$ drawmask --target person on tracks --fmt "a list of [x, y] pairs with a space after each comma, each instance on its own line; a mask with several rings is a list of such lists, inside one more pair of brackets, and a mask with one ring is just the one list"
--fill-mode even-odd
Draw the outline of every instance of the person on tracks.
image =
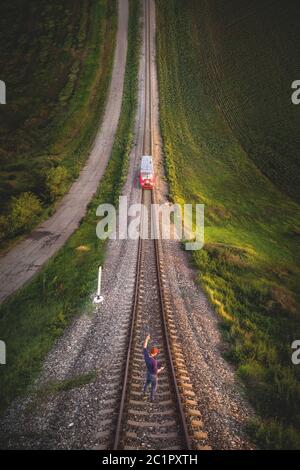
[[143, 389], [144, 397], [146, 396], [146, 392], [149, 385], [151, 385], [151, 389], [150, 400], [153, 401], [157, 389], [158, 381], [158, 375], [164, 368], [159, 366], [160, 365], [156, 358], [159, 353], [158, 348], [152, 347], [149, 354], [147, 347], [148, 347], [148, 343], [150, 339], [150, 335], [148, 334], [145, 340], [143, 349], [145, 362], [146, 363], [147, 371], [146, 380]]

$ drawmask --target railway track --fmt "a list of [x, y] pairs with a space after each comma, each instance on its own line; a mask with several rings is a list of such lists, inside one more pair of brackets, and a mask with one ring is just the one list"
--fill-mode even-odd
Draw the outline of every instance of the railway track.
[[[131, 313], [122, 325], [117, 337], [116, 352], [120, 358], [107, 378], [107, 393], [102, 398], [104, 407], [100, 410], [101, 431], [96, 434], [97, 443], [94, 449], [155, 450], [185, 450], [194, 449], [209, 450], [207, 433], [203, 431], [203, 425], [195, 394], [188, 373], [173, 317], [172, 306], [166, 283], [166, 278], [161, 245], [161, 240], [151, 237], [147, 239], [139, 237], [133, 300], [130, 306], [124, 305], [124, 309], [131, 308]], [[144, 119], [142, 134], [142, 151], [144, 155], [153, 155], [153, 140], [151, 56], [151, 5], [154, 9], [153, 0], [144, 0], [144, 32], [145, 58]], [[143, 396], [143, 388], [146, 370], [143, 354], [143, 343], [148, 332], [151, 334], [151, 346], [157, 346], [160, 351], [158, 360], [164, 367], [164, 371], [159, 375], [157, 392], [154, 402]], [[142, 190], [141, 201], [149, 215], [151, 204], [156, 202], [155, 190]], [[141, 231], [147, 229], [150, 236], [152, 220], [141, 217], [142, 223]], [[123, 382], [119, 381], [123, 375]]]
[[[172, 305], [167, 288], [165, 270], [162, 253], [161, 240], [157, 239], [140, 237], [138, 241], [135, 279], [126, 280], [135, 284], [132, 305], [122, 305], [125, 310], [130, 309], [130, 313], [121, 326], [116, 338], [116, 354], [120, 357], [108, 374], [105, 394], [101, 397], [102, 405], [100, 413], [100, 431], [96, 433], [95, 450], [110, 449], [139, 450], [143, 449], [164, 450], [185, 450], [194, 449], [209, 450], [207, 433], [203, 431], [203, 425], [197, 401], [185, 362], [183, 353], [173, 318]], [[153, 155], [153, 140], [151, 56], [151, 42], [154, 38], [151, 34], [151, 8], [155, 8], [153, 0], [144, 0], [144, 68], [144, 113], [141, 140], [143, 155]], [[143, 352], [143, 343], [148, 332], [151, 334], [151, 346], [157, 346], [160, 351], [158, 359], [164, 367], [164, 371], [159, 375], [157, 392], [154, 402], [143, 396], [143, 387], [146, 373]], [[156, 202], [155, 190], [142, 190], [141, 201], [149, 215], [151, 204]], [[146, 228], [150, 236], [152, 220], [141, 217], [142, 225], [141, 231]]]
[[[204, 445], [208, 437], [202, 430], [200, 415], [179, 344], [178, 343], [167, 293], [165, 288], [163, 263], [160, 256], [160, 241], [150, 236], [152, 229], [157, 229], [150, 217], [142, 218], [141, 231], [147, 229], [149, 239], [139, 238], [136, 279], [130, 331], [122, 392], [113, 445], [113, 449], [126, 449], [131, 450], [146, 449], [173, 450], [198, 448], [205, 449], [210, 447]], [[143, 141], [143, 155], [153, 155], [151, 71], [151, 0], [144, 0], [145, 86], [145, 107]], [[159, 362], [165, 367], [158, 380], [158, 388], [154, 402], [143, 396], [143, 386], [145, 379], [145, 366], [142, 347], [145, 336], [151, 333], [151, 343], [160, 349]], [[149, 215], [151, 211], [151, 204], [155, 203], [155, 190], [142, 190], [142, 203]]]
[[[186, 449], [190, 448], [189, 438], [174, 379], [165, 328], [164, 315], [163, 294], [160, 286], [159, 259], [155, 240], [144, 240], [140, 239], [137, 268], [137, 274], [131, 331], [124, 380], [123, 391], [114, 444], [114, 449], [143, 449], [147, 448], [156, 449]], [[165, 367], [164, 371], [159, 375], [159, 384], [156, 397], [153, 403], [144, 399], [142, 390], [145, 377], [145, 368], [142, 347], [143, 340], [150, 330], [152, 342], [159, 347], [160, 352], [159, 359]], [[143, 191], [143, 202], [146, 207], [150, 207], [152, 199], [150, 191]], [[148, 230], [150, 230], [151, 221], [148, 221]]]
[[[174, 374], [164, 317], [164, 305], [161, 284], [158, 240], [140, 238], [139, 241], [135, 289], [130, 336], [124, 378], [124, 382], [115, 438], [114, 443], [114, 449], [189, 449], [191, 446]], [[144, 16], [145, 34], [144, 42], [145, 46], [145, 108], [143, 142], [143, 155], [153, 155], [152, 130], [151, 55], [151, 28], [150, 5], [149, 0], [145, 0]], [[142, 344], [145, 337], [150, 331], [152, 343], [158, 345], [160, 352], [159, 359], [166, 369], [159, 375], [159, 384], [155, 402], [144, 401], [142, 388], [145, 378], [145, 367], [142, 348]], [[154, 191], [142, 190], [142, 203], [147, 211], [148, 216], [151, 212], [151, 205], [154, 201]], [[141, 231], [146, 230], [150, 237], [152, 227], [151, 217], [144, 218], [142, 213]]]

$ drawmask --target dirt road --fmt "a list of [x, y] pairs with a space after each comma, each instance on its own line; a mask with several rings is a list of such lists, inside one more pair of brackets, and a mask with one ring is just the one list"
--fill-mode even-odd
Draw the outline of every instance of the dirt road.
[[106, 108], [102, 123], [94, 143], [87, 162], [76, 181], [72, 185], [69, 192], [62, 200], [53, 216], [52, 216], [6, 254], [0, 258], [0, 303], [16, 291], [32, 278], [40, 269], [46, 261], [58, 251], [78, 226], [86, 211], [86, 207], [96, 191], [104, 172], [111, 153], [120, 113], [122, 99], [127, 47], [128, 15], [128, 0], [119, 0], [118, 9], [118, 28], [114, 61], [112, 76]]

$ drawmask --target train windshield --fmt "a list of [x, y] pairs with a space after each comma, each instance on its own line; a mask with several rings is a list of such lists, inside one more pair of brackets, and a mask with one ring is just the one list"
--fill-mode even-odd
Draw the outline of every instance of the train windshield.
[[141, 174], [142, 179], [152, 179], [152, 175], [153, 177], [152, 173], [151, 173], [147, 171], [142, 171]]

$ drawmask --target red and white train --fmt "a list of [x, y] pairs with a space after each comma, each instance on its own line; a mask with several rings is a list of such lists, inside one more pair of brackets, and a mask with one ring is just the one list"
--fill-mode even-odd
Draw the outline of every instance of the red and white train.
[[144, 189], [148, 189], [152, 190], [154, 188], [155, 184], [155, 178], [153, 164], [152, 156], [142, 156], [140, 170], [140, 174], [139, 178], [141, 187]]

